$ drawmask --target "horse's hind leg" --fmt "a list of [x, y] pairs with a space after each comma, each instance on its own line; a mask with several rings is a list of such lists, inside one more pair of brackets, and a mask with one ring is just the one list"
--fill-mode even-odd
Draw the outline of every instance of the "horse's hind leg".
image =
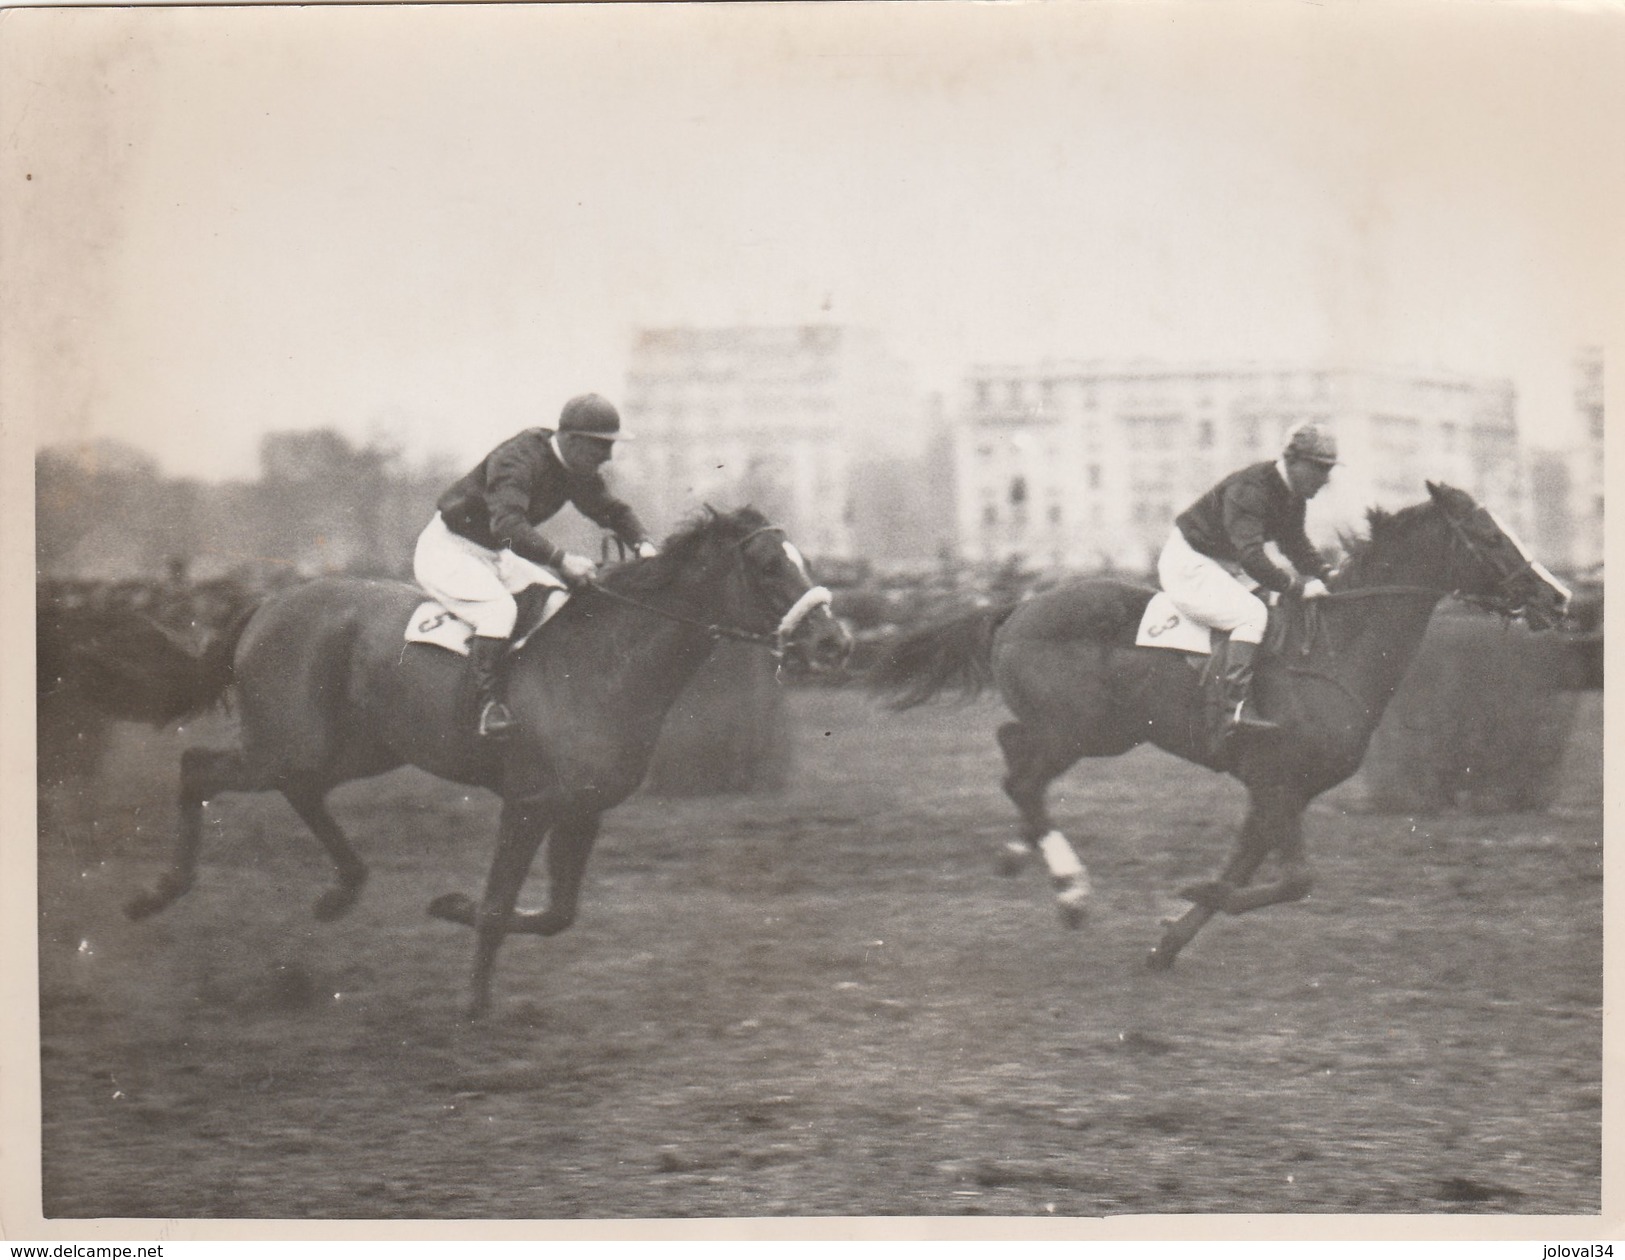
[[124, 907], [127, 917], [138, 921], [165, 908], [191, 888], [194, 882], [202, 831], [202, 808], [207, 801], [222, 791], [262, 791], [272, 785], [253, 772], [242, 753], [236, 750], [189, 748], [181, 756], [177, 836], [169, 867], [150, 890], [137, 894]]
[[337, 871], [338, 881], [320, 896], [313, 911], [319, 921], [332, 921], [346, 912], [356, 900], [366, 880], [366, 867], [325, 805], [326, 785], [302, 779], [281, 786], [284, 796], [326, 849]]
[[1000, 727], [996, 735], [1006, 760], [1007, 772], [1003, 782], [1004, 790], [1019, 811], [1022, 820], [1020, 840], [1007, 843], [1002, 853], [1001, 872], [1012, 875], [1035, 849], [1042, 855], [1057, 891], [1057, 905], [1064, 922], [1072, 928], [1080, 925], [1091, 890], [1087, 871], [1063, 833], [1054, 825], [1047, 808], [1047, 792], [1050, 784], [1079, 760], [1084, 750], [1044, 740], [1031, 726], [1018, 722], [1009, 722]]

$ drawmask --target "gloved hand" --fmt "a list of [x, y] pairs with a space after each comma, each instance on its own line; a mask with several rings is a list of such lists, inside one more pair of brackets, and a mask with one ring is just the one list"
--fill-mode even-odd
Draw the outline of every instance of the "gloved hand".
[[643, 541], [638, 544], [635, 550], [636, 558], [643, 559], [651, 558], [659, 554], [658, 549], [655, 544], [649, 541]]
[[561, 558], [557, 566], [560, 573], [570, 587], [574, 588], [596, 577], [597, 565], [588, 558], [577, 554], [565, 552]]
[[1326, 597], [1330, 593], [1323, 581], [1318, 578], [1310, 578], [1304, 583], [1299, 597], [1306, 600]]

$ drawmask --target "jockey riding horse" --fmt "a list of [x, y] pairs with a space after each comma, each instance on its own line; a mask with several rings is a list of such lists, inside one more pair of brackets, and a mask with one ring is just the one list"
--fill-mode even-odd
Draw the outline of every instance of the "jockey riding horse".
[[436, 514], [419, 536], [414, 557], [415, 580], [447, 609], [474, 626], [469, 655], [470, 704], [465, 708], [466, 719], [482, 737], [500, 737], [512, 732], [515, 722], [504, 700], [504, 658], [517, 618], [516, 592], [536, 583], [574, 588], [596, 576], [594, 561], [556, 546], [536, 529], [569, 502], [645, 559], [656, 552], [635, 512], [610, 491], [598, 470], [612, 458], [615, 441], [628, 439], [615, 406], [597, 394], [583, 394], [565, 403], [556, 429], [530, 428], [501, 444], [439, 498]]

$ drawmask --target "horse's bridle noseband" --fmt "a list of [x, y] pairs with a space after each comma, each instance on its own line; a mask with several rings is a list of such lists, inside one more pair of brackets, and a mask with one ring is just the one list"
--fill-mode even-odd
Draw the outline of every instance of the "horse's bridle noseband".
[[[767, 633], [716, 623], [709, 623], [637, 600], [614, 591], [591, 579], [582, 584], [614, 601], [656, 614], [669, 620], [704, 630], [715, 640], [725, 639], [768, 647], [776, 659], [782, 659], [789, 637], [815, 607], [830, 605], [832, 593], [824, 586], [812, 586], [800, 596], [782, 616], [774, 632]], [[785, 533], [782, 527], [768, 524], [753, 530], [737, 541], [736, 546], [741, 550], [759, 535], [770, 532]]]

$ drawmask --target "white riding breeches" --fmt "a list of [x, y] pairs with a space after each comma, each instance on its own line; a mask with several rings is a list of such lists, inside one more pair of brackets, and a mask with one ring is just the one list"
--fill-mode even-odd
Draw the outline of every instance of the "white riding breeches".
[[1224, 564], [1193, 549], [1176, 526], [1158, 557], [1158, 573], [1161, 586], [1182, 614], [1214, 629], [1230, 632], [1232, 641], [1261, 644], [1267, 626], [1268, 610], [1263, 600], [1249, 591]]
[[493, 551], [452, 532], [437, 513], [419, 536], [414, 555], [414, 576], [423, 589], [447, 609], [473, 626], [477, 636], [507, 639], [512, 634], [517, 616], [515, 593], [531, 585], [540, 584], [563, 589], [566, 584], [553, 571], [507, 550]]

